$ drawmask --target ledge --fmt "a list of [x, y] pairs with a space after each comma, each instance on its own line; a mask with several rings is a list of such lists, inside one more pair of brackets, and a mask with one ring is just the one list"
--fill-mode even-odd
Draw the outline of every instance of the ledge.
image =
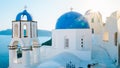
[[33, 46], [33, 48], [40, 48], [42, 46]]
[[17, 49], [17, 46], [9, 46], [7, 47], [11, 50], [13, 50]]

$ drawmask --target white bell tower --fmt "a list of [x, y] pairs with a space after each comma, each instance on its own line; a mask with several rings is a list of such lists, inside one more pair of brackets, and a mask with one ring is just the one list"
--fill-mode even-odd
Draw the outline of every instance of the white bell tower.
[[9, 68], [31, 68], [33, 65], [38, 64], [39, 64], [40, 54], [40, 49], [37, 33], [37, 22], [32, 20], [32, 16], [28, 13], [26, 9], [24, 10], [22, 11], [24, 12], [20, 12], [16, 17], [16, 20], [14, 21], [12, 21], [12, 38], [11, 42], [9, 46]]

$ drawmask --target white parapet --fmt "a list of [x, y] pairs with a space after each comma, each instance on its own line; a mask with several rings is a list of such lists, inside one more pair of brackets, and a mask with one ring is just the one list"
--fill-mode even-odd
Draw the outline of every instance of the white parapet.
[[30, 56], [30, 50], [28, 49], [24, 49], [22, 52], [22, 65], [25, 67], [30, 67], [31, 66], [30, 63], [30, 59], [31, 61]]
[[34, 57], [33, 55], [34, 60], [33, 58], [34, 64], [39, 64], [40, 62], [40, 50], [39, 46], [37, 47], [33, 47], [33, 51]]

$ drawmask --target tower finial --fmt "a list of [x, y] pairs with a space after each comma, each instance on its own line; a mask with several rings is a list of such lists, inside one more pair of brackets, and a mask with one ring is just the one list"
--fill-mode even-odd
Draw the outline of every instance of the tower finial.
[[70, 10], [72, 11], [73, 9], [71, 6]]
[[26, 4], [24, 7], [25, 11], [27, 8]]

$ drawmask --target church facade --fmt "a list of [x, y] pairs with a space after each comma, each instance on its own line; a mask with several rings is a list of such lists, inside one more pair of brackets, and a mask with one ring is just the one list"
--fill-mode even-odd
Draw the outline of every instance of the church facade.
[[120, 37], [120, 23], [119, 25], [120, 20], [119, 19], [120, 15], [120, 11], [117, 11], [111, 14], [111, 16], [107, 18], [106, 23], [103, 23], [102, 18], [102, 14], [101, 16], [100, 12], [95, 12], [91, 10], [88, 10], [85, 14], [84, 16], [78, 12], [72, 11], [67, 12], [59, 17], [57, 21], [56, 26], [54, 30], [52, 30], [52, 35], [50, 43], [51, 43], [51, 46], [45, 46], [50, 44], [39, 44], [39, 42], [37, 34], [37, 21], [33, 21], [32, 18], [32, 16], [26, 11], [28, 10], [24, 10], [24, 11], [17, 14], [16, 19], [15, 21], [12, 21], [12, 31], [13, 33], [11, 42], [9, 48], [9, 68], [93, 68], [99, 68], [97, 67], [104, 68], [115, 68], [119, 67], [120, 63]]

